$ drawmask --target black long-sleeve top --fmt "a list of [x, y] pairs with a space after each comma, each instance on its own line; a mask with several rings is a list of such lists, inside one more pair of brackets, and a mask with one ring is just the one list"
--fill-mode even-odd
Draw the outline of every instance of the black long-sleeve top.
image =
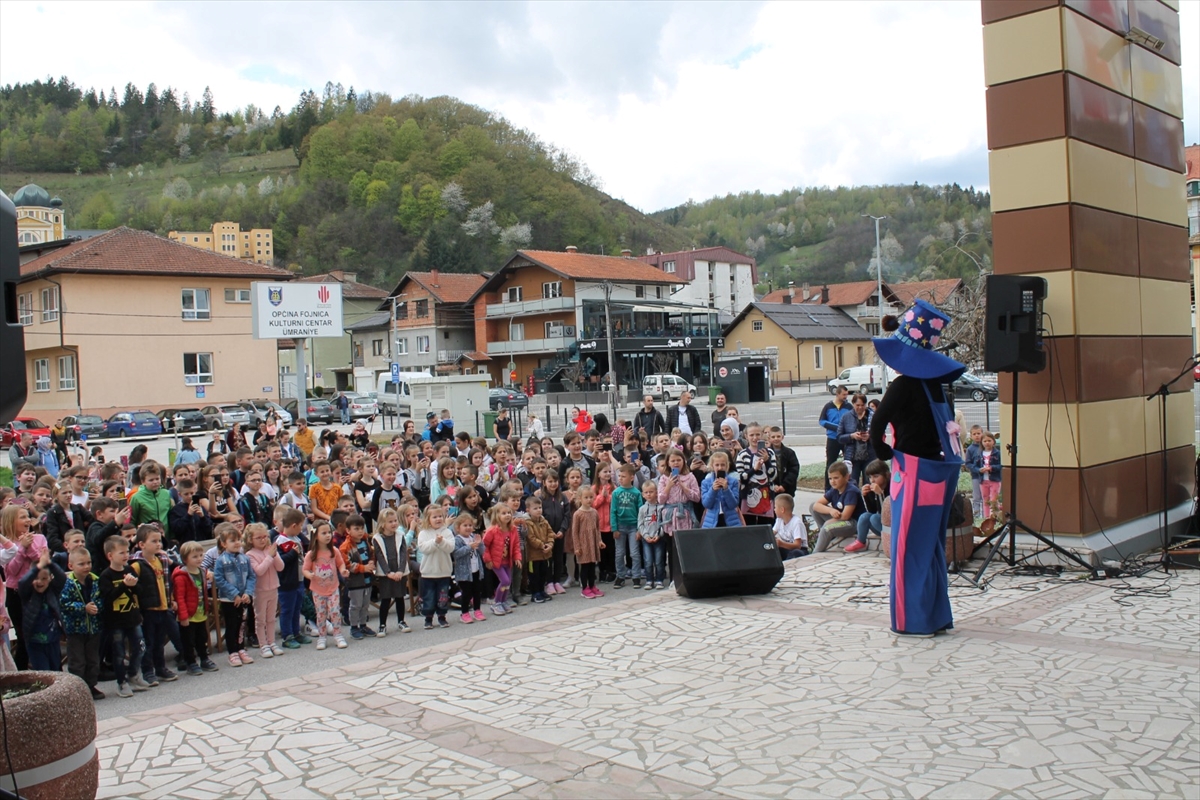
[[895, 448], [906, 454], [919, 458], [943, 460], [941, 439], [922, 384], [928, 386], [930, 396], [934, 402], [941, 402], [945, 397], [942, 385], [936, 380], [923, 380], [901, 375], [890, 384], [872, 420], [870, 430], [870, 440], [878, 457], [885, 460], [892, 459], [892, 447], [884, 442], [884, 435], [889, 424], [893, 426], [895, 434]]

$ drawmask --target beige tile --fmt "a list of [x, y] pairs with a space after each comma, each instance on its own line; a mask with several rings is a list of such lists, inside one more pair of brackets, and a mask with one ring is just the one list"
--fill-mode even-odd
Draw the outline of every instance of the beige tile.
[[1138, 336], [1142, 334], [1142, 326], [1140, 297], [1141, 279], [1134, 277], [1099, 273], [1075, 272], [1074, 280], [1075, 333], [1082, 336]]
[[1064, 203], [1070, 201], [1070, 186], [1068, 176], [1067, 139], [1059, 139], [991, 151], [989, 155], [990, 186], [992, 195], [992, 211], [996, 212]]
[[1146, 336], [1173, 336], [1190, 335], [1192, 331], [1192, 321], [1189, 283], [1148, 279], [1141, 279], [1140, 291], [1141, 297], [1142, 333]]
[[[1194, 443], [1194, 404], [1191, 392], [1178, 392], [1169, 395], [1167, 403], [1167, 445], [1168, 449], [1186, 446]], [[1152, 403], [1140, 398], [1146, 407], [1144, 412], [1145, 426], [1144, 438], [1147, 453], [1158, 453], [1161, 447], [1162, 437], [1160, 425], [1161, 400], [1156, 398]]]
[[1185, 191], [1186, 184], [1185, 175], [1145, 162], [1135, 161], [1135, 178], [1138, 216], [1180, 226], [1187, 226], [1187, 203]]
[[1132, 96], [1137, 100], [1179, 118], [1183, 117], [1184, 110], [1183, 101], [1181, 67], [1176, 65], [1141, 47], [1129, 45], [1132, 70]]
[[1076, 140], [1069, 140], [1068, 151], [1071, 201], [1132, 216], [1137, 215], [1137, 204], [1134, 159]]
[[1034, 273], [1047, 280], [1047, 295], [1043, 304], [1043, 312], [1050, 317], [1053, 325], [1054, 336], [1065, 336], [1074, 335], [1076, 331], [1076, 315], [1074, 301], [1074, 276], [1079, 273], [1069, 271], [1055, 271], [1046, 273]]
[[1065, 69], [1128, 96], [1131, 92], [1131, 81], [1128, 43], [1121, 37], [1098, 24], [1068, 9], [1061, 9]]
[[[1144, 424], [1147, 402], [1142, 396], [1115, 400], [1080, 404], [1078, 417], [1079, 423], [1075, 436], [1079, 439], [1080, 465], [1085, 467], [1141, 455], [1146, 451]], [[1055, 439], [1064, 432], [1056, 431]], [[1070, 439], [1068, 434], [1062, 438]]]
[[1056, 71], [1063, 69], [1060, 10], [1049, 9], [1040, 12], [1001, 21], [986, 25], [983, 30], [985, 83], [989, 86]]

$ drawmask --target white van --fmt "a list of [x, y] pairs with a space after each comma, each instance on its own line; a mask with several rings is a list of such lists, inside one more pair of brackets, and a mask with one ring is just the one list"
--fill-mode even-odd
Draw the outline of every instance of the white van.
[[[883, 374], [881, 368], [877, 365], [865, 365], [844, 369], [837, 378], [831, 379], [828, 383], [828, 387], [831, 394], [835, 394], [839, 388], [845, 387], [852, 393], [860, 393], [883, 392]], [[889, 383], [897, 376], [896, 371], [886, 368], [888, 370], [887, 379]]]
[[429, 381], [434, 378], [429, 372], [400, 372], [394, 382], [390, 371], [377, 375], [376, 397], [380, 412], [392, 414], [396, 413], [398, 401], [399, 403], [399, 415], [411, 417], [412, 392], [410, 387], [410, 383]]

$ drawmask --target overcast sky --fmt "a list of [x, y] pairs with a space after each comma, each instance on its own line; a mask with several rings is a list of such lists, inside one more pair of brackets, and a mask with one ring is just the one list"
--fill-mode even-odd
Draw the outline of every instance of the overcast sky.
[[[601, 179], [604, 190], [646, 211], [743, 190], [772, 192], [796, 186], [922, 182], [988, 185], [979, 3], [961, 0], [934, 2], [719, 2], [222, 3], [4, 2], [0, 3], [0, 84], [66, 74], [80, 87], [171, 86], [196, 98], [210, 84], [220, 111], [252, 104], [290, 109], [303, 88], [321, 90], [327, 80], [392, 94], [451, 95], [489, 109], [581, 159]], [[1185, 139], [1193, 144], [1200, 136], [1200, 1], [1182, 0]]]

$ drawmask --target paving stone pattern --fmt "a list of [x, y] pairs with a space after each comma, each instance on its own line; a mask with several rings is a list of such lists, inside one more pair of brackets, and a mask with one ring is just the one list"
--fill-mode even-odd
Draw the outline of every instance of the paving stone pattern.
[[101, 797], [276, 798], [414, 796], [429, 797], [1089, 797], [1200, 797], [1200, 575], [1148, 576], [1129, 584], [1171, 593], [1117, 594], [1112, 584], [1016, 577], [999, 570], [983, 592], [958, 579], [952, 586], [956, 631], [932, 640], [898, 638], [887, 632], [887, 561], [874, 554], [830, 555], [790, 561], [785, 579], [770, 596], [697, 602], [657, 593], [546, 622], [495, 630], [470, 638], [101, 723]]

